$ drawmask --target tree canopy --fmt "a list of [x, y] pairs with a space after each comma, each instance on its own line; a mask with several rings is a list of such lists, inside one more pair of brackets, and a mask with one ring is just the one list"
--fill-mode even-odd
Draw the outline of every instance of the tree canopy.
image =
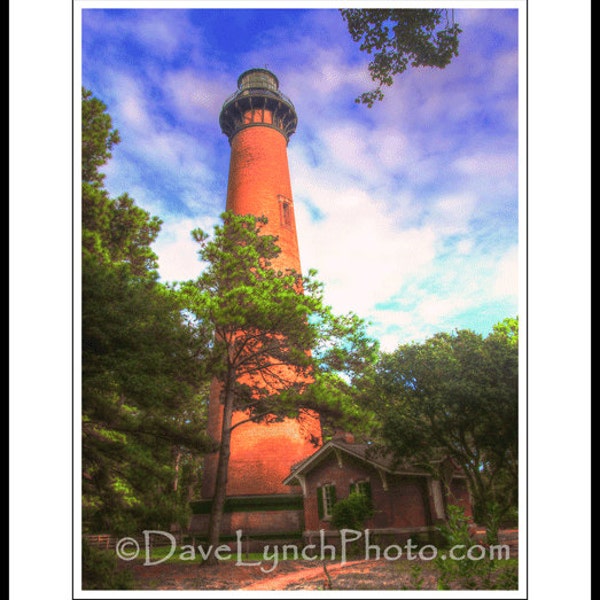
[[[209, 546], [214, 548], [218, 543], [225, 496], [232, 429], [248, 422], [270, 421], [299, 416], [304, 411], [319, 408], [318, 396], [308, 393], [317, 373], [327, 371], [333, 377], [348, 369], [351, 364], [370, 360], [374, 355], [375, 342], [367, 338], [362, 321], [353, 315], [335, 317], [323, 301], [322, 286], [312, 272], [305, 276], [290, 270], [284, 271], [274, 268], [274, 261], [280, 253], [276, 238], [261, 232], [267, 219], [250, 215], [242, 216], [227, 212], [211, 238], [199, 229], [192, 233], [200, 245], [199, 256], [207, 265], [198, 278], [178, 285], [196, 329], [215, 333], [204, 360], [219, 385], [223, 414], [216, 481], [209, 530]], [[244, 411], [248, 417], [244, 421], [232, 422], [233, 411]]]
[[99, 170], [111, 156], [110, 150], [120, 139], [104, 104], [87, 90], [82, 91], [82, 241], [81, 308], [82, 495], [84, 532], [132, 533], [140, 527], [168, 526], [186, 517], [189, 498], [176, 488], [182, 452], [192, 455], [211, 447], [205, 434], [205, 386], [204, 366], [199, 358], [206, 343], [186, 320], [181, 300], [175, 292], [157, 281], [157, 259], [150, 246], [160, 231], [160, 220], [138, 207], [127, 194], [112, 200], [104, 186], [104, 176]]
[[423, 342], [402, 345], [393, 352], [382, 355], [376, 369], [369, 405], [378, 415], [382, 424], [381, 432], [385, 446], [392, 449], [397, 456], [431, 468], [432, 460], [440, 456], [449, 456], [461, 467], [467, 477], [475, 503], [476, 521], [486, 524], [490, 519], [491, 512], [504, 514], [517, 506], [518, 456], [518, 319], [507, 319], [495, 326], [493, 332], [485, 338], [469, 330], [461, 330], [451, 333], [439, 333]]
[[374, 56], [368, 67], [371, 78], [377, 85], [376, 89], [361, 94], [355, 101], [372, 107], [375, 102], [383, 99], [384, 95], [382, 88], [391, 86], [395, 76], [404, 72], [408, 66], [419, 67], [423, 66], [443, 68], [449, 64], [454, 56], [458, 56], [460, 28], [454, 21], [453, 11], [448, 9], [340, 9], [341, 14], [348, 26], [348, 30], [353, 40], [360, 43], [360, 50]]

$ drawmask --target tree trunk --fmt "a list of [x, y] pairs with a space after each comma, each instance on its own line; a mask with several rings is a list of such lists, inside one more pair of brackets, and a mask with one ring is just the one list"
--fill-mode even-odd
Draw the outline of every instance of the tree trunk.
[[232, 389], [233, 387], [233, 374], [229, 372], [224, 401], [223, 416], [221, 431], [221, 440], [216, 474], [215, 489], [211, 510], [208, 535], [208, 547], [209, 552], [204, 564], [211, 565], [218, 564], [213, 551], [218, 547], [219, 543], [224, 506], [226, 498], [226, 488], [228, 476], [228, 468], [230, 455], [231, 429], [233, 410], [234, 397]]
[[180, 466], [181, 456], [182, 453], [179, 447], [175, 446], [173, 449], [174, 463], [174, 468], [175, 474], [173, 482], [173, 491], [176, 492], [178, 491], [179, 477]]

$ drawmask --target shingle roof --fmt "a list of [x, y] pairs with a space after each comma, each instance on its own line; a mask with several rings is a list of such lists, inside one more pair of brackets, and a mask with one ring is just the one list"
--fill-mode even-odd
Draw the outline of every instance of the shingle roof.
[[298, 463], [292, 465], [289, 476], [284, 479], [284, 484], [290, 484], [295, 476], [309, 472], [332, 452], [341, 451], [370, 464], [389, 473], [400, 474], [429, 475], [428, 471], [420, 467], [414, 466], [409, 463], [396, 460], [390, 452], [383, 452], [373, 445], [366, 443], [350, 443], [341, 438], [334, 438], [326, 443], [311, 455]]

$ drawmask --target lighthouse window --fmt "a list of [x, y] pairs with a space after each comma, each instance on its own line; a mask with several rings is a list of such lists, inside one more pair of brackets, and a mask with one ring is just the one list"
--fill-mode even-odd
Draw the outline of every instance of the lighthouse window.
[[280, 213], [281, 223], [283, 226], [290, 227], [292, 226], [292, 213], [291, 202], [286, 198], [280, 195], [279, 199], [280, 203]]

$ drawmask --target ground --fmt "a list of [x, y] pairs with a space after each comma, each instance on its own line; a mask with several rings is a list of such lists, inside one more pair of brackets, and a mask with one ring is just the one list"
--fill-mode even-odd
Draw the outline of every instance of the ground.
[[[274, 569], [272, 561], [266, 561], [260, 566], [236, 565], [234, 561], [222, 562], [216, 566], [201, 566], [197, 563], [167, 563], [151, 566], [130, 563], [122, 566], [132, 570], [138, 590], [287, 590], [379, 590], [436, 589], [438, 580], [432, 561], [409, 560], [405, 557], [398, 560], [348, 560], [346, 564], [316, 561], [280, 561]], [[511, 558], [516, 558], [518, 549], [515, 537], [509, 540]], [[503, 589], [515, 589], [516, 583], [514, 576]], [[465, 589], [458, 583], [453, 583], [451, 589]], [[262, 572], [261, 567], [265, 570], [273, 569], [269, 573]]]

